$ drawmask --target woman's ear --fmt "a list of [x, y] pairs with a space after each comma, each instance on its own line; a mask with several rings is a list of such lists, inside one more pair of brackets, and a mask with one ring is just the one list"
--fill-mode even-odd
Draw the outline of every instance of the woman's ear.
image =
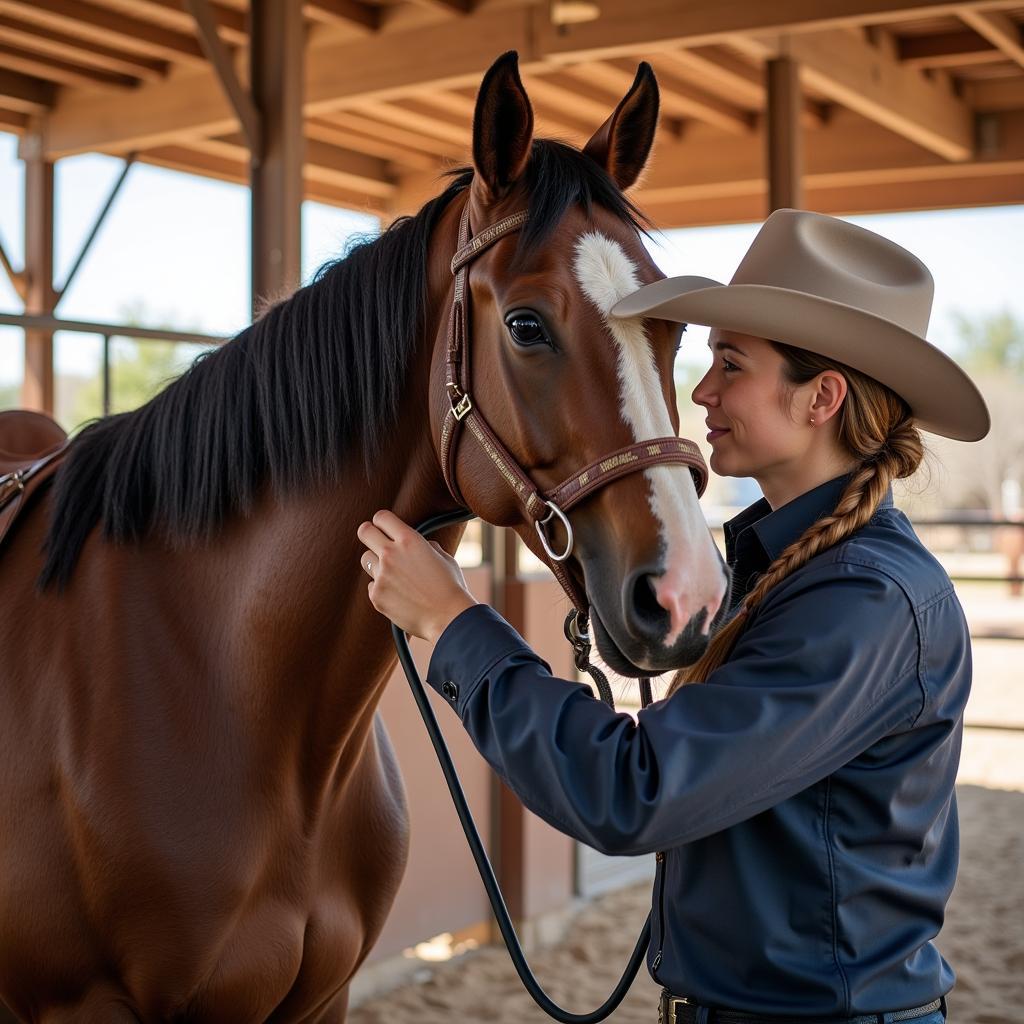
[[584, 147], [584, 153], [605, 169], [623, 191], [629, 188], [637, 181], [648, 159], [657, 127], [660, 100], [657, 82], [651, 66], [643, 61], [639, 66], [633, 85], [608, 119]]
[[838, 371], [826, 370], [819, 374], [814, 383], [815, 389], [811, 396], [810, 416], [815, 424], [819, 425], [827, 421], [837, 414], [841, 408], [848, 391], [848, 384], [844, 375]]
[[481, 198], [487, 205], [503, 198], [523, 173], [529, 160], [533, 136], [533, 111], [518, 73], [518, 57], [516, 51], [509, 51], [497, 59], [485, 75], [479, 90], [474, 116], [473, 137], [473, 159], [478, 180], [485, 190]]

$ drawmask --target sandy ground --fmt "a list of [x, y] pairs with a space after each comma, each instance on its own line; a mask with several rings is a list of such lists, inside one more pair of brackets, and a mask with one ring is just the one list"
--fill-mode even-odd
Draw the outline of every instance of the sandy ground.
[[[958, 975], [957, 985], [949, 997], [949, 1020], [958, 1024], [1024, 1024], [1024, 732], [971, 728], [965, 731], [958, 790], [961, 831], [961, 859], [958, 879], [937, 944]], [[350, 1013], [350, 1024], [451, 1024], [484, 1021], [506, 1024], [547, 1021], [524, 992], [504, 949], [488, 947], [421, 970], [417, 982], [361, 1004]], [[650, 888], [646, 884], [610, 894], [587, 905], [572, 924], [565, 942], [530, 957], [532, 966], [549, 994], [564, 1007], [579, 1012], [595, 1009], [609, 993], [630, 952], [650, 905]], [[1024, 642], [984, 640], [976, 642], [974, 688], [966, 719], [969, 723], [1024, 726]], [[659, 993], [643, 968], [628, 997], [611, 1019], [618, 1024], [654, 1024]], [[965, 594], [968, 617], [1024, 623], [1024, 601], [993, 600], [991, 594]]]

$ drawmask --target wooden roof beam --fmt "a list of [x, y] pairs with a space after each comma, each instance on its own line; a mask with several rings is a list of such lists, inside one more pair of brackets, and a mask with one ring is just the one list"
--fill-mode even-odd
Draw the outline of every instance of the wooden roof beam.
[[0, 68], [0, 104], [19, 113], [30, 114], [39, 114], [45, 112], [55, 105], [57, 88], [52, 82], [41, 80], [36, 77], [21, 74], [6, 68]]
[[[519, 50], [524, 76], [548, 68], [553, 63], [579, 59], [591, 49], [652, 52], [733, 39], [734, 33], [769, 29], [806, 18], [818, 24], [854, 17], [881, 17], [882, 0], [772, 0], [739, 0], [729, 3], [680, 4], [674, 0], [602, 0], [602, 18], [588, 25], [570, 26], [564, 35], [552, 32], [543, 11], [532, 7], [481, 7], [466, 17], [401, 31], [383, 30], [356, 42], [311, 39], [307, 52], [305, 115], [323, 115], [405, 95], [427, 86], [433, 88], [476, 87], [491, 58], [480, 48], [480, 39], [501, 39], [503, 46]], [[234, 116], [217, 92], [212, 72], [208, 68], [185, 86], [182, 80], [148, 83], [117, 98], [93, 94], [61, 96], [50, 118], [48, 155], [55, 156], [92, 149], [120, 152], [139, 147], [139, 137], [180, 138], [185, 134], [206, 135], [223, 130], [217, 123]], [[936, 8], [918, 0], [901, 0], [901, 10], [913, 13]], [[942, 12], [958, 5], [939, 4]]]
[[332, 24], [343, 24], [350, 28], [354, 27], [368, 33], [377, 32], [381, 26], [381, 7], [359, 2], [359, 0], [306, 0], [303, 4], [303, 13], [311, 20]]
[[[1024, 110], [994, 115], [993, 146], [967, 163], [952, 163], [843, 109], [826, 128], [803, 137], [805, 188], [833, 188], [930, 181], [944, 179], [985, 178], [1014, 173], [1024, 173]], [[731, 136], [702, 126], [693, 130], [691, 138], [656, 150], [636, 199], [645, 210], [654, 204], [766, 192], [767, 185], [762, 132], [752, 137]]]
[[460, 16], [468, 14], [472, 11], [475, 5], [474, 0], [410, 0], [417, 6], [451, 15]]
[[216, 72], [219, 84], [232, 106], [237, 116], [251, 153], [258, 154], [262, 153], [261, 120], [249, 89], [243, 86], [237, 74], [230, 54], [217, 33], [216, 24], [208, 0], [184, 0], [185, 5], [195, 21], [201, 44]]
[[329, 123], [345, 129], [350, 129], [384, 140], [388, 143], [405, 147], [414, 152], [431, 154], [440, 159], [455, 162], [464, 158], [465, 154], [459, 145], [453, 145], [423, 134], [394, 125], [383, 123], [354, 111], [345, 111], [333, 114]]
[[[0, 130], [11, 132], [20, 135], [27, 132], [29, 124], [29, 115], [17, 112], [7, 109], [0, 108]], [[4, 101], [0, 96], [0, 104]]]
[[55, 30], [108, 45], [115, 42], [119, 46], [130, 51], [165, 60], [190, 62], [194, 64], [205, 64], [203, 52], [195, 39], [188, 35], [163, 28], [145, 20], [134, 18], [121, 12], [79, 0], [0, 0], [0, 12], [14, 14], [47, 30]]
[[[177, 29], [187, 34], [192, 33], [194, 22], [190, 14], [182, 8], [182, 0], [133, 0], [133, 6], [168, 27]], [[211, 3], [210, 7], [220, 36], [224, 41], [234, 46], [244, 46], [248, 44], [249, 35], [247, 14], [243, 11]]]
[[[657, 70], [666, 65], [678, 67], [686, 73], [697, 76], [707, 89], [716, 89], [737, 102], [757, 110], [763, 108], [766, 102], [765, 76], [763, 71], [720, 47], [696, 47], [659, 52], [651, 57]], [[804, 128], [817, 129], [828, 122], [828, 106], [805, 96], [801, 100], [801, 123]]]
[[[752, 131], [756, 123], [755, 115], [696, 86], [664, 68], [658, 78], [662, 111], [669, 116], [678, 119], [693, 118], [733, 133], [744, 134]], [[610, 68], [617, 72], [618, 81], [623, 94], [630, 86], [636, 73], [637, 61], [631, 58], [615, 58], [598, 66], [602, 68]]]
[[985, 11], [967, 7], [958, 11], [959, 17], [971, 28], [986, 39], [1008, 58], [1024, 68], [1024, 35], [1020, 26], [1006, 14], [998, 11]]
[[[387, 161], [360, 153], [344, 151], [331, 144], [306, 137], [304, 144], [303, 174], [308, 179], [333, 183], [360, 194], [388, 198], [395, 190]], [[244, 138], [239, 133], [213, 139], [193, 140], [188, 146], [198, 151], [244, 165], [248, 160], [248, 148]]]
[[897, 56], [901, 63], [913, 67], [954, 67], [999, 62], [1005, 59], [1001, 51], [976, 32], [970, 29], [933, 35], [897, 37]]
[[728, 3], [680, 3], [676, 0], [601, 0], [601, 17], [594, 21], [558, 27], [543, 23], [538, 24], [538, 46], [550, 60], [573, 61], [626, 55], [642, 50], [654, 50], [722, 43], [739, 34], [787, 33], [800, 34], [832, 28], [896, 22], [913, 18], [954, 15], [962, 6], [993, 11], [1020, 7], [1020, 0], [971, 0], [950, 3], [937, 0], [812, 0], [735, 0]]
[[167, 62], [146, 58], [50, 29], [42, 30], [39, 26], [0, 14], [0, 34], [7, 43], [13, 43], [33, 51], [60, 58], [66, 58], [79, 64], [134, 77], [143, 80], [159, 80], [167, 74]]
[[[593, 74], [573, 73], [574, 68], [568, 67], [548, 73], [530, 75], [525, 83], [528, 94], [540, 113], [550, 112], [554, 121], [575, 129], [586, 141], [605, 122], [632, 83], [637, 68], [634, 62], [631, 73], [626, 76], [614, 71], [609, 72], [609, 81], [595, 83]], [[682, 136], [683, 127], [679, 120], [665, 116], [664, 109], [656, 133], [659, 142], [673, 142]], [[629, 81], [622, 85], [625, 76]]]
[[22, 49], [0, 44], [0, 64], [10, 70], [64, 85], [81, 86], [88, 89], [103, 85], [129, 87], [135, 85], [137, 80], [128, 76], [83, 65], [56, 57], [38, 54]]
[[442, 168], [442, 162], [437, 156], [411, 148], [369, 132], [345, 127], [315, 118], [306, 120], [305, 131], [307, 139], [323, 142], [342, 149], [379, 158], [414, 170], [438, 173]]
[[952, 92], [947, 83], [927, 77], [916, 69], [901, 65], [893, 49], [894, 41], [883, 33], [875, 46], [859, 33], [835, 29], [829, 31], [778, 37], [744, 37], [734, 42], [765, 58], [780, 55], [789, 56], [800, 63], [801, 80], [816, 91], [951, 161], [968, 160], [974, 151], [974, 121], [971, 109]]

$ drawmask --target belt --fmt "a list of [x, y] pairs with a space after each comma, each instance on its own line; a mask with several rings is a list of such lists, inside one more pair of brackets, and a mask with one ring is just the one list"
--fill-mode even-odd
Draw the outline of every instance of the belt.
[[887, 1024], [920, 1018], [941, 1010], [945, 1015], [946, 1009], [944, 996], [918, 1007], [880, 1013], [873, 1013], [844, 1018], [794, 1017], [754, 1014], [737, 1011], [707, 1007], [692, 999], [685, 997], [674, 997], [666, 990], [662, 994], [659, 1006], [659, 1024]]

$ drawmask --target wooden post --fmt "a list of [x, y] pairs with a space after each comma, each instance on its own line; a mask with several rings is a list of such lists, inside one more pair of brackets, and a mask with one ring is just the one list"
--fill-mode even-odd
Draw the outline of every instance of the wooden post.
[[[502, 889], [511, 918], [518, 930], [525, 915], [526, 866], [525, 851], [525, 811], [520, 801], [497, 775], [493, 775], [491, 792], [490, 847], [495, 874]], [[491, 542], [489, 553], [492, 573], [492, 605], [516, 629], [525, 634], [524, 612], [521, 589], [514, 586], [518, 576], [518, 537], [511, 528], [489, 527]], [[502, 942], [496, 922], [491, 919], [491, 942]]]
[[301, 207], [303, 192], [303, 112], [304, 44], [302, 5], [288, 0], [252, 0], [251, 11], [250, 89], [259, 117], [258, 150], [252, 153], [251, 172], [252, 299], [254, 316], [269, 303], [283, 298], [298, 286], [301, 273]]
[[[50, 316], [54, 311], [56, 296], [53, 282], [54, 218], [54, 163], [43, 157], [42, 132], [43, 126], [40, 121], [21, 141], [18, 152], [25, 165], [25, 310], [26, 314]], [[55, 410], [55, 388], [53, 346], [53, 331], [26, 329], [24, 345], [25, 364], [21, 400], [23, 406], [53, 415]]]
[[801, 100], [798, 62], [784, 56], [766, 61], [767, 111], [766, 127], [767, 163], [769, 188], [768, 201], [768, 213], [781, 208], [803, 208], [802, 167], [802, 149], [800, 133]]

